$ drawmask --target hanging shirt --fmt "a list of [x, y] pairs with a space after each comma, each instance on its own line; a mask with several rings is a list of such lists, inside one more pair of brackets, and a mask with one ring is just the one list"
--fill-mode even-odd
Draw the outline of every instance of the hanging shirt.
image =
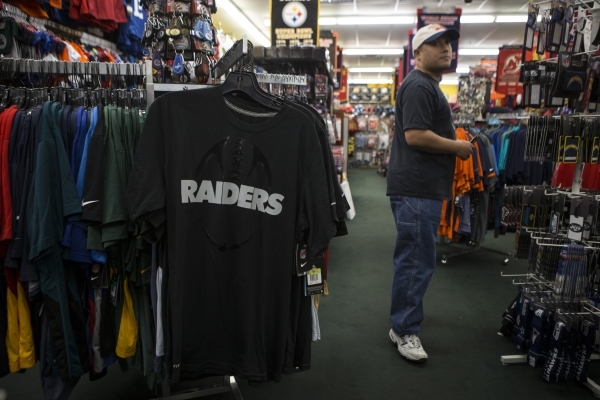
[[321, 252], [337, 231], [332, 219], [325, 168], [318, 139], [312, 122], [298, 110], [286, 105], [278, 112], [265, 113], [264, 108], [233, 98], [227, 100], [238, 112], [228, 106], [220, 87], [192, 91], [173, 93], [161, 97], [152, 104], [139, 142], [127, 193], [130, 214], [139, 224], [150, 215], [167, 226], [168, 250], [168, 303], [170, 342], [165, 345], [165, 360], [175, 382], [208, 373], [227, 374], [234, 372], [242, 378], [255, 380], [280, 379], [285, 357], [289, 319], [295, 237], [306, 231], [311, 258]]

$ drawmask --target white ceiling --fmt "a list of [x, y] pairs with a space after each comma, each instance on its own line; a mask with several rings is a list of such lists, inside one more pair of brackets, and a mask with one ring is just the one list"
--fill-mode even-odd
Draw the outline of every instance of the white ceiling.
[[[524, 0], [474, 0], [469, 4], [456, 0], [422, 1], [416, 0], [352, 0], [347, 2], [337, 3], [321, 2], [320, 17], [361, 16], [416, 16], [416, 8], [425, 7], [428, 12], [437, 13], [449, 12], [455, 7], [461, 8], [463, 15], [526, 15], [528, 3]], [[354, 48], [401, 48], [408, 43], [408, 31], [417, 27], [412, 25], [336, 25], [334, 26], [321, 26], [321, 29], [332, 30], [339, 33], [339, 46], [347, 49]], [[460, 48], [497, 48], [507, 44], [520, 44], [523, 39], [525, 23], [477, 23], [475, 24], [461, 24]], [[235, 4], [266, 37], [270, 37], [270, 29], [263, 21], [270, 18], [269, 0], [228, 0]], [[348, 67], [394, 67], [398, 65], [398, 56], [346, 56], [343, 63]], [[214, 17], [215, 22], [222, 21], [225, 30], [239, 38], [245, 31], [238, 21], [230, 21], [221, 9]], [[458, 64], [462, 67], [477, 64], [483, 56], [459, 56]], [[388, 77], [390, 74], [363, 74], [351, 74], [351, 78], [365, 78]]]

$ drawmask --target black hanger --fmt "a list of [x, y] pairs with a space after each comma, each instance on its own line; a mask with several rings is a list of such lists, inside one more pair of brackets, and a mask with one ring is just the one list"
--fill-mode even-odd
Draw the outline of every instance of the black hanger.
[[258, 103], [266, 107], [279, 111], [282, 105], [282, 101], [276, 97], [262, 90], [259, 85], [254, 73], [242, 71], [236, 71], [230, 73], [221, 87], [223, 95], [230, 93], [239, 92], [243, 93]]

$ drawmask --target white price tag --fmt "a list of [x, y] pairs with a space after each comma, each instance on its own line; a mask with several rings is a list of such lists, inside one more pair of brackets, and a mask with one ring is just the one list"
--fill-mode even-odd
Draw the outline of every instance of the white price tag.
[[319, 268], [312, 268], [307, 274], [307, 285], [311, 286], [312, 285], [317, 285], [322, 283], [321, 269]]

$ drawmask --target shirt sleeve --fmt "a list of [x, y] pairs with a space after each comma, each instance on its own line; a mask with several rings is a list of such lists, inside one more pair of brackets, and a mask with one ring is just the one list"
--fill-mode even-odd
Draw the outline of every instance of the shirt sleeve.
[[435, 112], [435, 99], [437, 99], [437, 95], [431, 91], [429, 87], [419, 84], [414, 84], [402, 90], [401, 102], [403, 122], [403, 126], [404, 130], [412, 129], [431, 130], [432, 128], [433, 117]]
[[163, 121], [161, 105], [161, 101], [155, 101], [150, 108], [139, 140], [126, 194], [128, 208], [131, 219], [137, 223], [143, 223], [150, 217], [150, 224], [144, 224], [148, 226], [159, 227], [165, 221], [166, 187], [164, 168], [165, 162], [165, 154]]
[[337, 231], [337, 227], [332, 218], [327, 179], [323, 159], [319, 154], [315, 154], [310, 164], [304, 186], [303, 205], [306, 227], [308, 232], [307, 239], [307, 243], [309, 247], [309, 256], [313, 257], [325, 250], [329, 242], [335, 235]]

